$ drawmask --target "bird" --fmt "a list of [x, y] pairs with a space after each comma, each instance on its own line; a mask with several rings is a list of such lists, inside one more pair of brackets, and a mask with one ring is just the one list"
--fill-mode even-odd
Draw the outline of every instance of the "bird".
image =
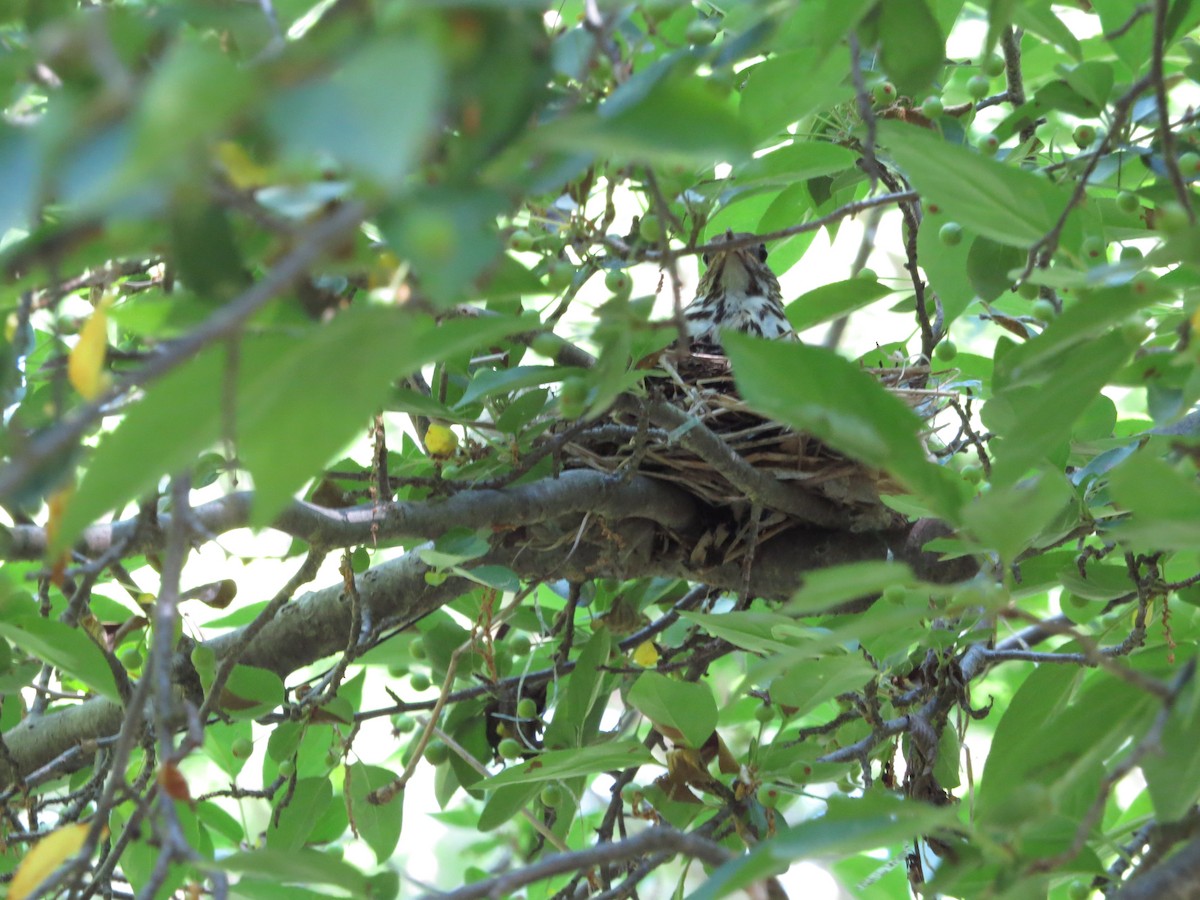
[[[694, 352], [722, 354], [719, 330], [724, 329], [771, 339], [799, 340], [784, 311], [779, 281], [767, 264], [767, 251], [764, 243], [707, 252], [703, 257], [707, 268], [698, 286], [696, 296], [683, 311], [687, 332]], [[728, 242], [752, 236], [745, 233], [735, 233], [730, 229], [716, 241]]]

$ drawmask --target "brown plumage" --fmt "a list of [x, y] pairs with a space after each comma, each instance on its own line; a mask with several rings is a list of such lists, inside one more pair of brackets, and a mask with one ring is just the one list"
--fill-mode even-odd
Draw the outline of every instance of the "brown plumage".
[[[684, 310], [684, 316], [694, 349], [717, 352], [721, 350], [719, 332], [721, 328], [773, 339], [797, 340], [796, 335], [784, 312], [779, 281], [766, 263], [767, 252], [764, 244], [754, 244], [725, 251], [718, 250], [704, 255], [707, 268], [698, 287], [696, 297]], [[748, 236], [729, 231], [720, 240], [728, 241]]]

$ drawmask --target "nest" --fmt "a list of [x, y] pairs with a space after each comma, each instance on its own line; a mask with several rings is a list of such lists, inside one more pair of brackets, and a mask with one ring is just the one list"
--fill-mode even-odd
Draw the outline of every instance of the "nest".
[[[722, 356], [695, 354], [673, 362], [665, 357], [658, 365], [668, 374], [646, 382], [653, 393], [720, 437], [728, 447], [757, 470], [825, 500], [844, 515], [847, 531], [871, 531], [894, 527], [902, 520], [880, 497], [902, 491], [884, 473], [842, 455], [811, 435], [797, 432], [750, 411], [736, 392], [728, 360]], [[607, 472], [631, 471], [677, 484], [712, 507], [731, 509], [733, 526], [724, 542], [726, 560], [737, 555], [745, 540], [747, 501], [744, 492], [731, 482], [726, 473], [684, 446], [680, 439], [687, 426], [668, 432], [626, 413], [581, 432], [565, 449], [564, 460], [569, 467], [587, 467]], [[892, 393], [906, 402], [922, 419], [929, 420], [944, 406], [946, 393], [925, 387], [930, 374], [928, 366], [901, 365], [894, 367], [865, 369]], [[754, 538], [761, 540], [796, 523], [782, 510], [764, 510], [761, 519], [753, 524]]]

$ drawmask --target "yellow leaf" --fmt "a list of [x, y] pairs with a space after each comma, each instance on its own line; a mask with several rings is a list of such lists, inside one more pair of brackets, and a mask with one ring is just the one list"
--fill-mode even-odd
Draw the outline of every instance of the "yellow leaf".
[[61, 864], [79, 852], [83, 846], [90, 826], [83, 824], [72, 824], [60, 828], [38, 841], [26, 855], [18, 867], [10, 886], [8, 896], [9, 900], [23, 900], [45, 881]]
[[632, 655], [632, 659], [634, 663], [644, 668], [649, 668], [655, 666], [659, 659], [659, 653], [653, 641], [647, 640], [637, 646]]
[[215, 153], [218, 162], [224, 170], [231, 184], [239, 190], [248, 190], [265, 185], [269, 179], [269, 169], [254, 162], [241, 144], [231, 141], [223, 141], [217, 145]]
[[110, 379], [104, 368], [107, 349], [107, 312], [112, 303], [112, 295], [106, 295], [99, 303], [81, 330], [79, 339], [68, 358], [68, 379], [81, 396], [88, 400], [95, 399], [107, 389]]
[[46, 525], [46, 532], [48, 556], [52, 569], [64, 568], [67, 560], [67, 554], [61, 543], [61, 524], [74, 492], [74, 485], [69, 485], [56, 491], [47, 498], [48, 515]]

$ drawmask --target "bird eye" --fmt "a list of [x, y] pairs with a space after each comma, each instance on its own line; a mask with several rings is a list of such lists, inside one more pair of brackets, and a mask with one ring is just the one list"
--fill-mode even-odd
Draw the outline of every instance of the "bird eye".
[[711, 262], [711, 258], [712, 254], [708, 252], [702, 253], [702, 260], [706, 266]]
[[765, 244], [760, 244], [758, 248], [758, 257], [761, 262], [766, 262], [768, 256], [768, 252]]

